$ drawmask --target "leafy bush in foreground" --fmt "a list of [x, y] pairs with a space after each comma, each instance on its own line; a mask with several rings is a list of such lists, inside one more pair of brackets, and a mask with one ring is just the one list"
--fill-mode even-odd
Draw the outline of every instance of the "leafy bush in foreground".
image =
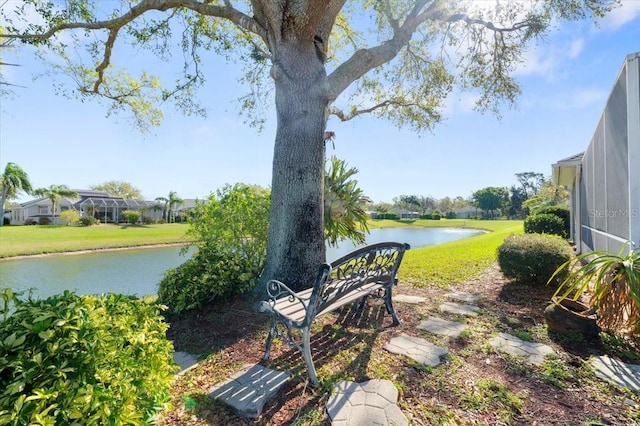
[[[571, 258], [572, 252], [567, 242], [558, 236], [538, 234], [526, 234], [522, 235], [514, 235], [507, 237], [497, 250], [497, 257], [498, 263], [503, 273], [506, 278], [526, 283], [544, 285], [559, 267]], [[563, 280], [566, 274], [557, 274], [553, 282], [557, 284]]]
[[81, 296], [68, 292], [45, 299], [24, 301], [17, 298], [6, 288], [0, 297], [4, 305], [0, 310], [4, 317], [0, 326], [0, 424], [23, 425], [114, 425], [118, 424], [137, 425], [147, 424], [169, 398], [169, 385], [176, 367], [172, 359], [173, 346], [164, 334], [167, 328], [156, 305], [133, 297], [114, 294], [99, 296]]
[[569, 233], [565, 231], [565, 225], [563, 219], [554, 214], [536, 214], [526, 218], [524, 222], [524, 227], [525, 233], [529, 233], [546, 234], [557, 235], [563, 238], [567, 238]]

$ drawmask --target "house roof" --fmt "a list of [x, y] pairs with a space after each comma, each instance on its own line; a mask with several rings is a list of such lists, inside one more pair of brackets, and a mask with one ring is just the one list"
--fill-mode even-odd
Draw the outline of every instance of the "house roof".
[[[80, 207], [88, 205], [106, 206], [110, 207], [115, 206], [128, 207], [133, 206], [137, 207], [142, 206], [152, 206], [160, 203], [153, 201], [131, 200], [126, 200], [121, 197], [115, 196], [104, 191], [79, 189], [73, 189], [79, 196], [74, 198], [66, 197], [62, 197], [68, 202], [76, 207]], [[27, 208], [34, 205], [38, 205], [42, 203], [48, 204], [49, 199], [46, 197], [41, 197], [19, 204], [19, 206], [13, 206], [14, 209], [19, 208]]]
[[578, 168], [581, 166], [584, 153], [582, 152], [560, 160], [552, 165], [552, 180], [555, 185], [562, 186], [572, 185], [575, 180]]

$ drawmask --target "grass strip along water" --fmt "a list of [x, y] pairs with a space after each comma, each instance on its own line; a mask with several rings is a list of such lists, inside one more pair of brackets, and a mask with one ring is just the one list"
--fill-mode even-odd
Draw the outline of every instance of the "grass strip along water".
[[371, 229], [390, 227], [441, 227], [482, 229], [490, 232], [472, 237], [441, 244], [419, 248], [413, 248], [406, 253], [399, 275], [400, 281], [404, 284], [419, 287], [436, 286], [442, 288], [447, 288], [453, 284], [462, 282], [480, 274], [496, 260], [496, 250], [506, 237], [512, 234], [523, 233], [523, 220], [480, 220], [458, 219], [444, 219], [442, 220], [375, 220], [368, 223]]
[[140, 246], [185, 243], [190, 240], [184, 235], [188, 229], [188, 224], [160, 224], [139, 226], [123, 225], [103, 225], [87, 227], [67, 226], [62, 225], [32, 226], [6, 226], [0, 227], [0, 258], [19, 256], [70, 252], [88, 250], [134, 247]]

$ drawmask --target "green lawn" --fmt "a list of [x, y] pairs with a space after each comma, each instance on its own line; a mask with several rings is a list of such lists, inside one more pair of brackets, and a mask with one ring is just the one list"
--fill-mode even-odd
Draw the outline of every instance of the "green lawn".
[[63, 252], [84, 250], [127, 247], [160, 244], [180, 243], [188, 241], [185, 235], [189, 225], [183, 224], [162, 224], [158, 225], [131, 226], [105, 225], [87, 227], [65, 226], [6, 226], [0, 227], [0, 258], [13, 256]]
[[399, 278], [402, 283], [420, 287], [429, 286], [436, 286], [446, 288], [453, 284], [464, 281], [477, 275], [496, 260], [496, 250], [506, 237], [512, 234], [523, 233], [523, 221], [492, 220], [490, 221], [453, 219], [436, 221], [431, 220], [397, 221], [384, 220], [371, 222], [371, 228], [399, 226], [419, 226], [432, 227], [436, 226], [453, 227], [463, 227], [483, 229], [492, 232], [447, 243], [409, 250], [406, 254], [400, 269]]

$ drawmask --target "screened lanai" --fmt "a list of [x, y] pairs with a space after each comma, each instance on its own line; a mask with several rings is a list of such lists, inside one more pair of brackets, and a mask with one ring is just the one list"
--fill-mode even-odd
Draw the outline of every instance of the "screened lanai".
[[125, 221], [121, 213], [126, 210], [133, 210], [142, 211], [146, 216], [157, 214], [158, 218], [153, 219], [158, 219], [162, 213], [157, 213], [153, 210], [155, 206], [159, 206], [160, 211], [162, 210], [162, 206], [155, 202], [150, 201], [132, 200], [127, 200], [115, 197], [87, 197], [73, 204], [75, 209], [82, 212], [83, 215], [88, 215], [93, 216], [104, 223], [117, 223]]

